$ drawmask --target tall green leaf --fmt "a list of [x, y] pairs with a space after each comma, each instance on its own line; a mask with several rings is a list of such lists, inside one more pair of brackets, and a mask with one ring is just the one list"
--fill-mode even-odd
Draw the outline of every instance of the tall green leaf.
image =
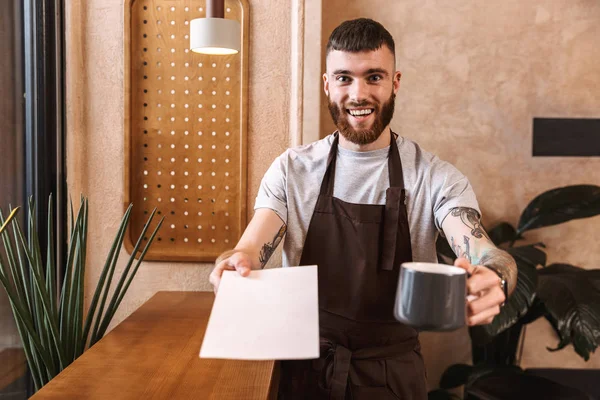
[[[107, 310], [98, 329], [94, 331], [92, 344], [98, 341], [104, 334], [114, 314], [121, 291], [126, 281], [127, 276], [134, 261], [137, 253], [150, 226], [156, 212], [156, 209], [154, 209], [148, 219], [142, 230], [129, 259], [123, 271], [112, 297]], [[151, 241], [147, 245], [145, 250], [140, 257], [140, 264], [143, 259], [146, 251], [162, 223], [162, 219], [152, 235]]]
[[76, 345], [74, 349], [74, 357], [75, 359], [80, 356], [83, 352], [86, 340], [83, 336], [83, 327], [84, 317], [83, 313], [85, 284], [84, 279], [86, 270], [87, 242], [88, 214], [88, 202], [86, 198], [84, 201], [84, 207], [83, 211], [84, 215], [80, 232], [81, 250], [81, 258], [80, 269], [78, 278], [77, 293], [77, 308], [76, 313], [77, 317], [76, 332], [75, 336], [76, 338]]
[[115, 254], [118, 254], [118, 250], [122, 244], [133, 205], [129, 205], [121, 221], [117, 235], [109, 251], [105, 264], [103, 268], [92, 299], [86, 318], [85, 325], [83, 331], [83, 338], [81, 351], [82, 353], [88, 338], [92, 323], [94, 319], [97, 321], [97, 325], [99, 325], [101, 315], [100, 311], [96, 317], [96, 310], [98, 302], [105, 286], [105, 282], [111, 270], [113, 270], [116, 263], [116, 258]]
[[0, 234], [5, 231], [20, 209], [20, 207], [17, 207], [12, 210], [7, 218], [2, 224], [0, 227]]
[[[111, 310], [110, 318], [108, 319], [108, 323], [110, 323], [123, 299], [137, 272], [141, 265], [143, 260], [153, 241], [164, 221], [165, 217], [163, 217], [158, 223], [150, 237], [137, 262], [132, 272], [129, 276], [125, 285], [121, 291], [118, 294], [116, 301]], [[147, 224], [150, 224], [152, 220], [154, 215], [155, 209], [149, 219]], [[131, 257], [132, 261], [136, 253], [132, 253]], [[102, 336], [105, 332], [101, 332]], [[109, 325], [107, 323], [106, 327]]]
[[0, 274], [0, 283], [5, 289], [16, 320], [22, 323], [39, 355], [43, 359], [44, 367], [55, 373], [57, 373], [51, 369], [53, 368], [53, 363], [49, 355], [49, 352], [46, 347], [42, 345], [41, 341], [40, 341], [33, 323], [31, 314], [20, 304], [11, 287], [10, 283], [3, 274]]
[[600, 187], [593, 185], [574, 185], [553, 189], [545, 192], [537, 196], [526, 208], [523, 212], [520, 218], [517, 229], [517, 234], [519, 235], [526, 231], [542, 227], [560, 224], [571, 220], [590, 217], [600, 214]]
[[[90, 345], [91, 346], [97, 342], [101, 337], [99, 334], [100, 327], [102, 323], [103, 319], [106, 315], [104, 308], [107, 300], [111, 285], [113, 276], [116, 266], [119, 254], [119, 249], [121, 248], [124, 237], [125, 231], [123, 231], [123, 235], [119, 237], [120, 240], [117, 248], [115, 252], [112, 256], [105, 287], [103, 289], [102, 297], [98, 308], [97, 313], [95, 320], [94, 326], [91, 332]], [[125, 220], [124, 228], [126, 231], [129, 220], [129, 215], [126, 221]], [[125, 271], [122, 273], [125, 274]]]
[[560, 350], [569, 344], [573, 344], [576, 352], [587, 361], [600, 342], [600, 270], [587, 270], [567, 264], [553, 264], [539, 271], [538, 297], [544, 302], [547, 312], [547, 318], [557, 332], [560, 338], [560, 342], [556, 348], [551, 350]]
[[57, 353], [61, 369], [65, 367], [65, 357], [63, 349], [60, 344], [58, 327], [55, 319], [49, 303], [48, 295], [45, 291], [45, 286], [37, 268], [33, 266], [35, 262], [33, 253], [27, 247], [27, 243], [17, 221], [15, 222], [21, 243], [28, 262], [31, 267], [30, 270], [33, 276], [32, 282], [34, 285], [34, 292], [36, 296], [39, 296], [41, 306], [35, 311], [47, 313], [49, 317], [50, 327], [51, 328], [49, 334], [52, 338], [52, 344]]
[[56, 266], [55, 253], [54, 236], [53, 213], [53, 200], [50, 194], [48, 204], [47, 236], [46, 257], [46, 280], [47, 290], [49, 294], [52, 308], [56, 316], [58, 315], [57, 306], [56, 279]]
[[[48, 236], [47, 246], [43, 260], [38, 231], [34, 202], [30, 198], [27, 219], [28, 234], [26, 238], [15, 217], [18, 209], [12, 210], [8, 218], [4, 219], [0, 209], [0, 236], [7, 262], [0, 255], [0, 283], [6, 290], [32, 374], [36, 391], [74, 360], [85, 350], [92, 323], [95, 319], [98, 329], [94, 329], [90, 345], [103, 336], [106, 329], [104, 325], [110, 322], [130, 285], [163, 221], [160, 221], [142, 252], [137, 263], [131, 270], [133, 259], [152, 220], [153, 213], [141, 235], [129, 263], [119, 278], [119, 282], [105, 314], [101, 315], [105, 297], [95, 318], [95, 311], [102, 292], [106, 296], [110, 288], [119, 252], [131, 214], [131, 204], [126, 212], [108, 257], [84, 323], [84, 289], [86, 266], [88, 214], [88, 200], [82, 196], [76, 220], [71, 203], [71, 232], [61, 292], [59, 297], [55, 283], [57, 276], [57, 267], [55, 261], [55, 250], [52, 195], [48, 203], [48, 219], [45, 224]], [[14, 244], [7, 230], [11, 224], [14, 236]]]
[[[29, 296], [29, 291], [24, 289], [27, 287], [27, 276], [22, 276], [21, 271], [18, 266], [22, 264], [21, 256], [19, 251], [19, 247], [14, 245], [7, 229], [11, 221], [18, 212], [19, 208], [15, 208], [10, 214], [5, 222], [1, 208], [0, 210], [0, 223], [3, 223], [2, 229], [0, 229], [0, 235], [2, 238], [8, 265], [10, 270], [12, 279], [14, 283], [16, 291], [16, 296], [26, 302], [26, 307], [31, 308]], [[13, 223], [13, 231], [16, 237], [15, 225]], [[14, 258], [17, 253], [18, 259]]]
[[68, 251], [61, 292], [59, 304], [59, 320], [60, 336], [62, 340], [68, 341], [69, 332], [71, 332], [71, 320], [69, 320], [69, 308], [71, 303], [70, 294], [71, 283], [73, 278], [73, 274], [74, 262], [76, 255], [78, 232], [80, 224], [80, 220], [84, 216], [80, 213], [78, 214], [76, 222], [74, 219], [72, 205], [71, 206], [71, 222], [72, 220], [70, 240], [68, 246]]

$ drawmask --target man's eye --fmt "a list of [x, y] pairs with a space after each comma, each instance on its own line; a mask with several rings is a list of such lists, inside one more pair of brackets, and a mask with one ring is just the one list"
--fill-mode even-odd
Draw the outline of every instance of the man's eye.
[[335, 79], [337, 79], [337, 81], [345, 83], [349, 81], [349, 78], [346, 76], [339, 76]]
[[382, 77], [379, 75], [373, 75], [369, 77], [370, 81], [375, 82], [382, 80]]

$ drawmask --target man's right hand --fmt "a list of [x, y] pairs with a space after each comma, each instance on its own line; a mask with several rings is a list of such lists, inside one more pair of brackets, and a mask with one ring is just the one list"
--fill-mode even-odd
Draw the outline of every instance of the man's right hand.
[[240, 276], [245, 277], [249, 275], [252, 268], [252, 260], [250, 256], [243, 252], [239, 251], [233, 253], [233, 254], [217, 263], [210, 275], [209, 280], [213, 287], [214, 293], [217, 293], [221, 278], [224, 270], [236, 270]]

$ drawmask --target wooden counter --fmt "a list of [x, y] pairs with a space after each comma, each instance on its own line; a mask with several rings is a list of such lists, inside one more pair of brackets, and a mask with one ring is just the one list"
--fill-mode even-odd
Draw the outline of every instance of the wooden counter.
[[213, 293], [201, 292], [160, 292], [155, 295], [32, 397], [33, 400], [52, 399], [100, 399], [104, 400], [131, 399], [275, 399], [278, 385], [278, 373], [275, 361], [239, 361], [200, 359], [198, 355], [214, 299]]

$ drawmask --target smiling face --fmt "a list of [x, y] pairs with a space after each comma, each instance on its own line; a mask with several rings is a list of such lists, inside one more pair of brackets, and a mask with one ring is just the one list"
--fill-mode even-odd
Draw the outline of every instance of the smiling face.
[[325, 92], [329, 100], [328, 107], [333, 120], [341, 135], [350, 142], [359, 146], [364, 146], [376, 141], [388, 127], [393, 115], [395, 96], [399, 88], [400, 72], [394, 71], [395, 63], [393, 54], [385, 45], [374, 51], [350, 52], [334, 50], [327, 55], [327, 72], [323, 75]]

